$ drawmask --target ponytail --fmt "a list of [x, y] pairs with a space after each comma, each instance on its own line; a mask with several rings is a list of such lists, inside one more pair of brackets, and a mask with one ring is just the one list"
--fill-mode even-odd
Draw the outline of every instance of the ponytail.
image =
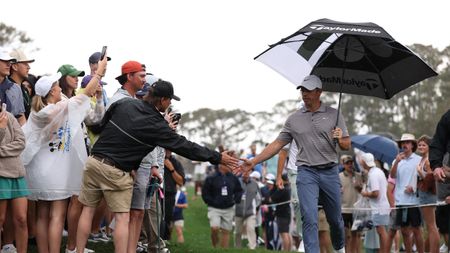
[[38, 112], [46, 106], [46, 99], [38, 95], [35, 95], [32, 99], [32, 104], [31, 106], [33, 111]]

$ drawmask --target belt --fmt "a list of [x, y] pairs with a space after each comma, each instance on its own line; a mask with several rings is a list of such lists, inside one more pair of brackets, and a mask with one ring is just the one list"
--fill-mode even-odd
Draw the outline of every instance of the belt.
[[333, 162], [329, 162], [331, 163], [323, 164], [319, 165], [311, 166], [312, 168], [321, 169], [325, 169], [336, 166], [337, 164]]
[[98, 155], [92, 154], [91, 157], [98, 161], [111, 166], [114, 167], [119, 168], [117, 167], [115, 162], [109, 158], [100, 156]]

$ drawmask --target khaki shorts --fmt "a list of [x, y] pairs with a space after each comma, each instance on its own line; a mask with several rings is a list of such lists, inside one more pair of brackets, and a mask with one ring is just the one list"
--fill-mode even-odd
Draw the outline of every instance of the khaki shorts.
[[104, 197], [110, 210], [115, 213], [125, 212], [129, 212], [131, 204], [133, 184], [133, 180], [130, 174], [112, 166], [103, 163], [91, 157], [88, 157], [83, 174], [81, 191], [79, 197], [79, 201], [83, 204], [90, 207], [96, 207], [102, 198]]
[[318, 225], [319, 231], [328, 231], [330, 230], [328, 222], [327, 222], [325, 213], [323, 209], [320, 209], [319, 212], [319, 216]]
[[225, 230], [231, 231], [232, 229], [232, 222], [234, 218], [235, 211], [235, 207], [233, 205], [232, 207], [225, 209], [221, 209], [210, 207], [208, 207], [208, 211], [207, 215], [209, 219], [210, 223], [210, 227], [219, 227]]
[[184, 227], [184, 220], [177, 220], [174, 222], [174, 226], [179, 227]]

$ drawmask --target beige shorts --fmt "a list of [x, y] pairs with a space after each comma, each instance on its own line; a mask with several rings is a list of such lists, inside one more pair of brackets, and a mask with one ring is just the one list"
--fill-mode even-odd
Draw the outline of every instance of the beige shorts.
[[320, 209], [319, 212], [319, 220], [318, 225], [319, 231], [328, 231], [330, 230], [328, 222], [327, 222], [325, 213], [323, 209]]
[[234, 206], [231, 207], [226, 209], [221, 209], [210, 207], [208, 207], [208, 213], [207, 215], [209, 219], [210, 223], [210, 227], [219, 227], [225, 230], [231, 231], [232, 229], [232, 222], [234, 218], [235, 210]]
[[88, 157], [83, 174], [81, 191], [79, 197], [79, 201], [83, 204], [90, 207], [96, 207], [102, 198], [104, 197], [111, 212], [119, 213], [120, 212], [129, 212], [131, 204], [133, 184], [133, 180], [130, 174], [112, 166], [103, 163], [91, 157]]
[[174, 226], [179, 227], [184, 227], [184, 220], [177, 220], [174, 222]]

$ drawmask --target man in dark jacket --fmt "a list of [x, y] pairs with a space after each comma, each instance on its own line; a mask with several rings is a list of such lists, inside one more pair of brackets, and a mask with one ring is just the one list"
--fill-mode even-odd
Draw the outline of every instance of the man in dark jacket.
[[223, 248], [227, 248], [229, 243], [229, 234], [232, 229], [232, 223], [235, 212], [234, 204], [242, 202], [241, 201], [243, 190], [238, 178], [231, 173], [231, 169], [227, 166], [219, 165], [218, 171], [212, 175], [206, 178], [202, 191], [202, 197], [204, 201], [208, 206], [208, 217], [210, 221], [211, 233], [211, 238], [213, 247], [217, 247], [219, 243], [219, 233], [221, 230], [221, 237], [220, 246]]
[[175, 204], [175, 199], [177, 191], [177, 185], [180, 187], [184, 185], [185, 181], [185, 176], [184, 169], [182, 165], [172, 154], [170, 150], [165, 150], [164, 173], [164, 219], [161, 224], [162, 230], [161, 237], [165, 240], [170, 240], [171, 231], [173, 226], [173, 211]]
[[[95, 209], [103, 196], [115, 217], [116, 225], [114, 240], [116, 252], [125, 252], [127, 247], [129, 214], [131, 203], [134, 170], [138, 168], [143, 158], [157, 146], [165, 148], [193, 160], [202, 161], [208, 161], [214, 164], [224, 164], [234, 168], [238, 165], [238, 160], [224, 152], [222, 154], [189, 141], [184, 137], [177, 134], [168, 124], [161, 113], [166, 111], [171, 104], [171, 99], [180, 100], [174, 93], [173, 85], [167, 81], [159, 80], [153, 83], [142, 101], [129, 98], [124, 98], [112, 104], [106, 113], [100, 127], [101, 133], [91, 152], [91, 156], [87, 160], [83, 174], [82, 189], [79, 196], [80, 202], [84, 205], [78, 226], [77, 241], [77, 252], [82, 253], [85, 247]], [[140, 63], [122, 68], [123, 76], [129, 79], [145, 76], [145, 68]], [[89, 189], [103, 189], [100, 191], [93, 191]]]
[[274, 204], [278, 204], [275, 211], [275, 215], [278, 227], [279, 233], [282, 239], [283, 251], [291, 251], [291, 241], [289, 233], [289, 227], [291, 219], [291, 207], [290, 209], [291, 191], [290, 186], [287, 174], [283, 174], [282, 177], [284, 187], [282, 188], [277, 187], [272, 190], [270, 196], [271, 200]]

